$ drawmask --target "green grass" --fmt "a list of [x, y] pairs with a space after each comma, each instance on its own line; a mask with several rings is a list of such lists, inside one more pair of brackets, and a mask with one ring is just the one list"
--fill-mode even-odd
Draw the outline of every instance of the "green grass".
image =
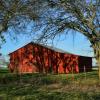
[[43, 74], [24, 74], [20, 76], [21, 75], [12, 74], [10, 73], [6, 70], [0, 70], [0, 100], [100, 100], [100, 85], [98, 79], [97, 71], [87, 72], [86, 74], [82, 73], [78, 74], [74, 74], [74, 77], [72, 77], [72, 74], [60, 74], [56, 75], [50, 74], [47, 75]]

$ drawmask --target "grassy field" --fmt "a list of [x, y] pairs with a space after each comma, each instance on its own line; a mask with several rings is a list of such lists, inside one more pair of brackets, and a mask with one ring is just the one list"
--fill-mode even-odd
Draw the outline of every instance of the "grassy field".
[[73, 76], [70, 74], [60, 74], [56, 75], [50, 74], [47, 75], [43, 74], [31, 74], [17, 75], [9, 73], [8, 72], [7, 70], [0, 70], [0, 100], [100, 100], [100, 85], [98, 79], [97, 71], [88, 72], [85, 74], [86, 73], [74, 74], [74, 76]]

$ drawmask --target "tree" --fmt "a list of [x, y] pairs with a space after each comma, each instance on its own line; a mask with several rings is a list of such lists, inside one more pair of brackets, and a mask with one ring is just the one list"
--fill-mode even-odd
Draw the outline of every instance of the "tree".
[[[24, 29], [26, 28], [25, 25], [26, 25], [32, 20], [36, 21], [39, 17], [40, 13], [39, 11], [41, 10], [37, 10], [41, 7], [40, 3], [41, 5], [41, 0], [38, 0], [38, 3], [37, 0], [0, 0], [0, 38], [3, 43], [5, 40], [4, 36], [4, 32], [7, 32], [8, 29], [11, 28], [18, 32], [16, 33], [18, 33], [23, 30], [21, 30], [20, 29], [26, 30]], [[13, 33], [12, 37], [14, 35]], [[19, 30], [20, 30], [21, 31], [17, 31]]]
[[50, 25], [46, 28], [46, 31], [51, 30], [53, 29], [51, 25], [55, 25], [55, 30], [51, 32], [54, 36], [56, 33], [56, 36], [59, 32], [63, 32], [67, 29], [68, 29], [80, 32], [81, 34], [85, 35], [90, 42], [92, 47], [93, 47], [94, 52], [96, 60], [97, 60], [99, 68], [99, 80], [100, 78], [100, 0], [50, 0], [48, 1], [49, 3], [51, 8], [56, 9], [56, 12], [58, 9], [58, 13], [57, 17], [53, 18], [50, 18], [50, 23], [49, 21]]
[[45, 27], [41, 36], [41, 39], [46, 38], [46, 39], [52, 37], [54, 38], [56, 35], [61, 34], [65, 31], [68, 32], [69, 30], [73, 30], [79, 32], [85, 36], [86, 36], [89, 41], [90, 41], [91, 45], [92, 49], [93, 47], [95, 57], [98, 63], [99, 71], [99, 81], [100, 79], [100, 0], [47, 0], [49, 5], [48, 6], [54, 10], [54, 12], [51, 17], [49, 12], [49, 16], [47, 16], [48, 22], [47, 26]]
[[39, 36], [39, 41], [45, 39], [52, 38], [53, 40], [55, 36], [64, 32], [71, 30], [77, 31], [86, 36], [87, 38], [90, 42], [92, 47], [93, 47], [95, 56], [97, 60], [99, 68], [99, 80], [100, 78], [100, 0], [0, 0], [0, 27], [1, 39], [3, 39], [2, 32], [5, 31], [10, 27], [14, 27], [20, 26], [21, 22], [22, 24], [26, 24], [20, 21], [20, 19], [26, 20], [27, 19], [29, 19], [34, 21], [38, 21], [39, 23], [36, 22], [38, 26], [42, 26], [43, 28], [40, 35]]

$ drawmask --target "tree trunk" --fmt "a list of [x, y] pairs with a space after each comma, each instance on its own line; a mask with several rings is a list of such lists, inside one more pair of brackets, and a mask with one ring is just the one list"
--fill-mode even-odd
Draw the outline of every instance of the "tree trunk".
[[99, 82], [100, 80], [100, 56], [98, 62], [99, 74]]
[[99, 82], [100, 80], [100, 49], [99, 51], [99, 56], [97, 60], [98, 69], [99, 75]]
[[100, 42], [96, 43], [95, 43], [94, 47], [93, 45], [95, 57], [97, 61], [98, 70], [99, 82], [100, 80]]

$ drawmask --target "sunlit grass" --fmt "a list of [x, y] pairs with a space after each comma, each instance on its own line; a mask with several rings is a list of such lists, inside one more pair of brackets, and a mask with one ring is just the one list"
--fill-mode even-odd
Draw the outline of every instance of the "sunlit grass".
[[9, 73], [6, 71], [0, 73], [0, 100], [100, 100], [100, 87], [98, 79], [97, 71], [87, 72], [86, 74], [82, 73], [71, 75], [73, 74], [55, 74], [57, 75], [51, 74], [38, 74], [40, 73], [32, 74], [24, 74], [20, 76], [20, 75], [13, 74]]

